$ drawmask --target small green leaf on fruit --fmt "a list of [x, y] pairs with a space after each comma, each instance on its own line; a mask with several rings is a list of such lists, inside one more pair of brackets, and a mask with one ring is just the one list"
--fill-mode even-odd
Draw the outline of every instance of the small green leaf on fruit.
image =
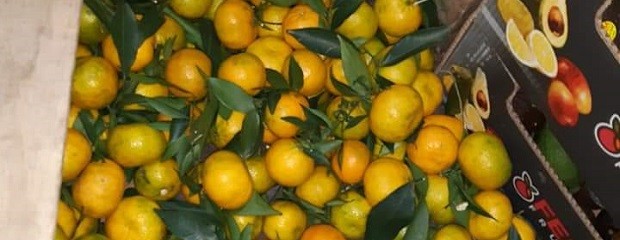
[[408, 225], [407, 230], [403, 239], [404, 240], [426, 240], [428, 236], [429, 224], [429, 210], [425, 201], [423, 200], [419, 202], [414, 215], [413, 221]]
[[288, 79], [290, 87], [292, 90], [296, 91], [300, 90], [303, 86], [304, 80], [303, 72], [301, 68], [296, 60], [293, 56], [294, 55], [290, 55], [289, 59], [290, 59], [289, 63], [288, 74]]
[[238, 154], [243, 158], [248, 158], [254, 155], [258, 150], [262, 141], [261, 124], [259, 112], [255, 110], [247, 113], [246, 114], [242, 124], [243, 125], [242, 129], [231, 141], [227, 146], [227, 149], [234, 151]]
[[390, 240], [394, 239], [399, 231], [413, 220], [415, 216], [415, 200], [414, 183], [412, 181], [395, 190], [384, 199], [371, 209], [366, 226], [366, 230], [364, 239], [383, 240]]
[[218, 100], [222, 104], [228, 108], [233, 110], [238, 111], [245, 113], [255, 110], [252, 97], [248, 95], [245, 91], [235, 84], [231, 82], [212, 77], [208, 79], [208, 84], [210, 91]]
[[338, 28], [349, 16], [355, 12], [364, 1], [362, 0], [335, 0], [333, 4], [333, 8], [335, 9], [332, 19], [330, 29], [334, 30]]
[[290, 89], [290, 88], [288, 83], [280, 73], [272, 69], [267, 68], [266, 71], [267, 76], [267, 80], [271, 86], [272, 89], [281, 90], [286, 90]]
[[236, 215], [260, 216], [276, 215], [281, 213], [278, 211], [273, 209], [266, 200], [261, 197], [257, 192], [254, 192], [250, 200], [241, 208], [232, 212]]
[[443, 26], [441, 27], [435, 27], [422, 29], [408, 35], [407, 35], [400, 40], [390, 49], [381, 63], [382, 66], [387, 66], [395, 64], [407, 58], [412, 56], [425, 49], [433, 46], [443, 41], [451, 31], [448, 27]]
[[339, 35], [333, 31], [321, 28], [303, 28], [301, 29], [290, 30], [289, 33], [299, 41], [303, 45], [308, 49], [318, 54], [319, 54], [334, 58], [340, 58], [341, 52], [340, 48], [340, 44], [338, 38]]

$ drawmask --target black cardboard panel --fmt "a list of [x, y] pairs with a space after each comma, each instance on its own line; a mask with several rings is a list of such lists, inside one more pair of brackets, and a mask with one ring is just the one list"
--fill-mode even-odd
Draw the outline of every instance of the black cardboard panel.
[[[576, 127], [568, 127], [562, 126], [553, 120], [547, 101], [547, 92], [551, 79], [521, 64], [517, 68], [521, 70], [526, 77], [517, 79], [537, 106], [546, 116], [551, 129], [578, 167], [587, 187], [594, 193], [616, 221], [620, 221], [620, 192], [613, 187], [620, 182], [620, 151], [614, 155], [604, 151], [597, 140], [596, 127], [608, 124], [613, 116], [620, 113], [620, 64], [614, 56], [614, 50], [607, 45], [603, 35], [599, 32], [601, 28], [600, 20], [596, 19], [597, 13], [606, 1], [600, 0], [576, 1], [567, 0], [568, 38], [564, 47], [555, 50], [556, 56], [568, 58], [583, 72], [588, 82], [592, 98], [592, 111], [588, 115], [580, 114]], [[486, 4], [490, 15], [494, 17], [500, 28], [504, 29], [504, 22], [496, 11], [495, 1], [490, 1]], [[619, 4], [615, 3], [610, 11], [606, 11], [608, 17], [615, 15], [609, 12], [620, 13]], [[540, 0], [523, 0], [527, 3]], [[531, 13], [536, 17], [537, 13]]]
[[548, 166], [543, 164], [542, 156], [537, 151], [533, 143], [519, 124], [518, 119], [511, 110], [511, 97], [517, 90], [524, 79], [528, 79], [526, 73], [514, 59], [504, 43], [501, 26], [493, 17], [493, 13], [483, 6], [473, 20], [467, 31], [442, 63], [438, 72], [446, 72], [454, 64], [469, 68], [473, 73], [479, 66], [486, 74], [491, 104], [491, 114], [485, 125], [502, 138], [508, 150], [513, 163], [512, 181], [503, 188], [504, 192], [510, 197], [513, 204], [514, 211], [520, 213], [534, 224], [541, 239], [587, 239], [600, 238], [566, 189]]

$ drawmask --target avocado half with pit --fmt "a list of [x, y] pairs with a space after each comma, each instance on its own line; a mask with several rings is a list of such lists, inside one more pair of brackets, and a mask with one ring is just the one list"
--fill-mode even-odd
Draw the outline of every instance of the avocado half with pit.
[[545, 34], [552, 46], [556, 48], [562, 48], [565, 44], [567, 40], [569, 27], [568, 22], [566, 0], [542, 0], [540, 4], [539, 11], [539, 22], [543, 32]]
[[471, 95], [470, 95], [472, 99], [473, 105], [482, 119], [488, 119], [490, 115], [491, 109], [490, 100], [489, 96], [486, 76], [484, 72], [478, 67], [471, 89]]

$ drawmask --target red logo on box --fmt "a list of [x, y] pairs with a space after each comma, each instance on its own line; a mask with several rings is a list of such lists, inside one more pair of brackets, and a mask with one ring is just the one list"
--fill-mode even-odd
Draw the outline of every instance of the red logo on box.
[[531, 178], [528, 172], [524, 171], [521, 176], [515, 176], [513, 179], [513, 185], [516, 191], [521, 198], [525, 201], [529, 203], [533, 202], [535, 198], [535, 197], [539, 195], [539, 191], [538, 190], [532, 183]]
[[542, 218], [538, 219], [538, 224], [543, 228], [547, 228], [550, 232], [549, 239], [557, 240], [558, 239], [570, 239], [570, 234], [562, 222], [555, 213], [552, 207], [546, 199], [538, 196], [540, 196], [540, 192], [533, 183], [530, 175], [527, 171], [523, 171], [520, 176], [514, 176], [512, 180], [513, 186], [519, 197], [530, 204], [529, 209], [542, 215]]
[[[609, 122], [601, 122], [596, 125], [594, 131], [594, 135], [598, 145], [606, 154], [614, 158], [620, 158], [620, 116], [617, 114], [613, 114], [610, 118]], [[620, 167], [619, 163], [616, 163], [616, 167]]]

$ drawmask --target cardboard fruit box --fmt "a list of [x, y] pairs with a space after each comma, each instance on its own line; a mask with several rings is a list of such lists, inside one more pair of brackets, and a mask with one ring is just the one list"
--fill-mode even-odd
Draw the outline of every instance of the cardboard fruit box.
[[[461, 96], [470, 96], [453, 113], [463, 116], [467, 124], [474, 127], [479, 120], [486, 129], [500, 135], [504, 140], [513, 161], [512, 183], [503, 188], [510, 196], [515, 210], [534, 223], [541, 239], [611, 239], [620, 218], [619, 192], [614, 187], [620, 180], [619, 164], [620, 130], [619, 104], [614, 79], [620, 79], [620, 55], [617, 48], [620, 38], [616, 36], [620, 15], [620, 1], [601, 1], [527, 0], [520, 1], [484, 0], [467, 21], [453, 43], [448, 47], [437, 73], [454, 72], [455, 66], [466, 68], [474, 81], [460, 85]], [[509, 32], [513, 29], [525, 41], [528, 54], [520, 53]], [[467, 108], [472, 108], [474, 113], [475, 117], [467, 116]], [[543, 36], [541, 43], [536, 43], [536, 35]]]

